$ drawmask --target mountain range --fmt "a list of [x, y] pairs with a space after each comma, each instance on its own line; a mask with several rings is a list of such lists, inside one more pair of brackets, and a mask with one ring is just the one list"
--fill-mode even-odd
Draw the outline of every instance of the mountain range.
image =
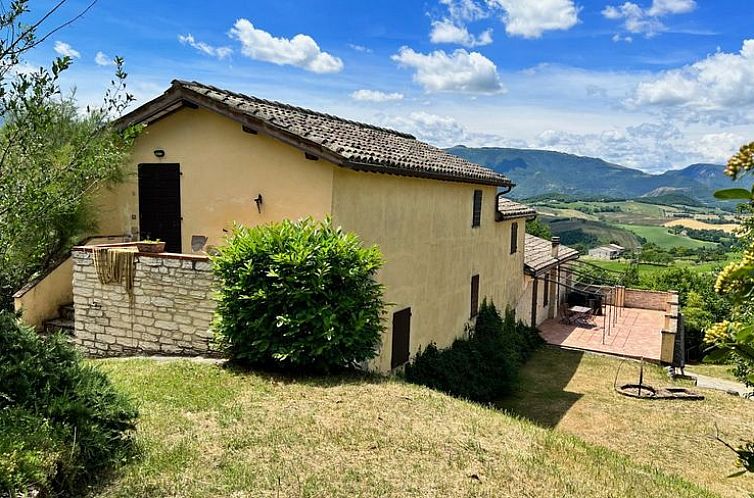
[[635, 169], [608, 162], [601, 159], [543, 150], [504, 148], [473, 148], [462, 146], [455, 146], [446, 151], [504, 174], [516, 184], [511, 197], [522, 199], [552, 193], [565, 194], [577, 197], [604, 198], [627, 198], [673, 196], [677, 198], [687, 197], [705, 203], [716, 203], [712, 195], [715, 190], [732, 187], [732, 181], [723, 173], [724, 165], [700, 163], [654, 175]]

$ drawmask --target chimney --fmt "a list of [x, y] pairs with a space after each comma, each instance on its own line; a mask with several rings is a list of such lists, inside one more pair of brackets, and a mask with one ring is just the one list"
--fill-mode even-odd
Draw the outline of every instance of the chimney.
[[560, 240], [560, 236], [553, 236], [551, 240], [552, 244], [551, 254], [553, 258], [557, 258], [559, 253]]

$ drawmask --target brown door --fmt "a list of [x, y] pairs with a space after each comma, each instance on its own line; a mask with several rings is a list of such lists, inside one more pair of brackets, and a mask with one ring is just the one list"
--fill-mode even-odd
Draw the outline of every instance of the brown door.
[[178, 253], [182, 252], [181, 231], [180, 164], [140, 164], [138, 167], [140, 239], [145, 240], [154, 240], [158, 239], [166, 243], [166, 251]]
[[411, 311], [410, 307], [393, 314], [392, 343], [391, 370], [409, 361], [410, 351], [410, 331]]

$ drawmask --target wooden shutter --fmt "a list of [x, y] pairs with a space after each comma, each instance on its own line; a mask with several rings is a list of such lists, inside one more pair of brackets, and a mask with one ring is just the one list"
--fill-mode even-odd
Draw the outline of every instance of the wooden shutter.
[[549, 274], [547, 274], [544, 278], [544, 285], [543, 289], [544, 291], [543, 302], [543, 306], [547, 306], [549, 302], [550, 281]]
[[518, 239], [518, 224], [519, 223], [515, 222], [511, 224], [511, 246], [510, 253], [514, 255], [517, 251]]
[[480, 226], [481, 219], [482, 199], [483, 190], [474, 190], [473, 201], [473, 208], [472, 227], [476, 227]]
[[409, 360], [410, 352], [410, 332], [411, 308], [407, 308], [393, 314], [392, 344], [391, 365], [391, 369], [401, 366]]
[[474, 275], [471, 279], [471, 286], [470, 317], [474, 317], [478, 314], [479, 304], [479, 275]]

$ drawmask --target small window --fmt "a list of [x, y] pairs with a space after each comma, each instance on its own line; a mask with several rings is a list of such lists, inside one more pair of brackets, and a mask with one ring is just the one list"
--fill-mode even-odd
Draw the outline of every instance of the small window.
[[479, 275], [474, 275], [471, 279], [471, 287], [470, 316], [471, 318], [475, 317], [478, 313], [479, 307]]
[[511, 238], [510, 253], [514, 255], [517, 251], [518, 243], [518, 222], [513, 222], [511, 226]]
[[549, 302], [549, 285], [550, 283], [549, 274], [544, 276], [544, 284], [543, 288], [544, 292], [543, 301], [543, 306], [547, 306]]
[[407, 308], [393, 314], [392, 348], [391, 363], [391, 370], [402, 365], [408, 361], [410, 356], [410, 334], [411, 308]]
[[482, 190], [474, 190], [473, 203], [473, 208], [472, 227], [476, 227], [480, 226], [481, 219], [482, 201]]

